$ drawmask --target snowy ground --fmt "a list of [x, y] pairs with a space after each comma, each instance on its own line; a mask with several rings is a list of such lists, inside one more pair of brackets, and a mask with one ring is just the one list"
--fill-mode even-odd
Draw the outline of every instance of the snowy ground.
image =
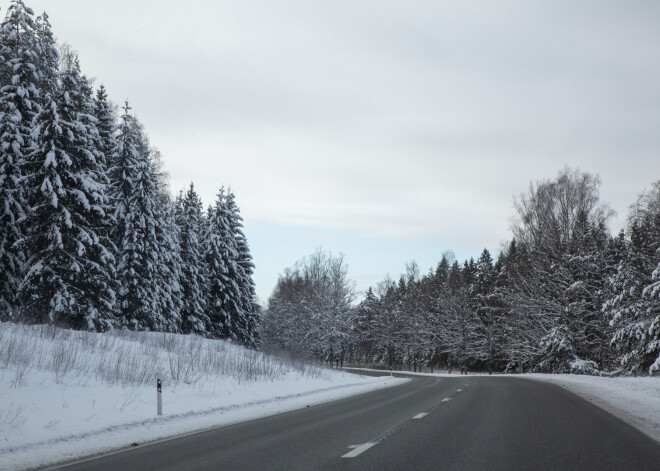
[[[0, 323], [0, 470], [26, 469], [208, 428], [270, 415], [400, 383], [401, 379], [362, 377], [330, 370], [284, 358], [274, 358], [224, 342], [172, 334], [118, 332], [111, 334], [76, 332], [48, 327]], [[520, 377], [555, 383], [576, 393], [627, 421], [660, 442], [660, 378], [612, 378], [581, 376], [533, 374]], [[163, 377], [163, 416], [156, 416], [156, 374]], [[444, 372], [432, 376], [448, 376]]]
[[586, 399], [632, 425], [660, 443], [660, 377], [617, 377], [613, 378], [576, 375], [561, 375], [527, 374], [522, 377], [549, 382], [560, 386]]
[[[48, 464], [213, 427], [270, 415], [405, 382], [399, 379], [363, 377], [269, 357], [221, 342], [176, 335], [119, 333], [108, 338], [98, 334], [43, 329], [0, 323], [0, 470], [30, 469]], [[163, 416], [157, 416], [155, 377], [157, 371], [163, 376]]]

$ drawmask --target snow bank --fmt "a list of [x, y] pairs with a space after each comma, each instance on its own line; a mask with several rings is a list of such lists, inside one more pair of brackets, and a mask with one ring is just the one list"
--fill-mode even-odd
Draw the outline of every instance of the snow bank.
[[660, 443], [660, 377], [602, 377], [578, 375], [564, 375], [526, 374], [522, 377], [549, 382], [560, 386], [586, 399], [632, 425]]
[[[401, 379], [364, 377], [317, 367], [283, 358], [273, 358], [223, 342], [170, 334], [127, 333], [99, 334], [0, 324], [0, 470], [27, 469], [169, 437], [283, 412], [400, 383]], [[158, 371], [163, 377], [163, 416], [157, 416], [155, 376]], [[190, 351], [206, 360], [191, 358]]]

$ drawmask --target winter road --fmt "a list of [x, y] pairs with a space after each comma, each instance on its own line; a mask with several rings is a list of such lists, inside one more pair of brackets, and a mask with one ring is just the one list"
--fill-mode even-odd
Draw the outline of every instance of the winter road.
[[582, 399], [554, 385], [515, 377], [456, 376], [452, 377], [417, 377], [405, 384], [271, 417], [219, 428], [137, 447], [59, 468], [67, 471], [88, 470], [152, 470], [163, 471], [186, 470], [542, 470], [660, 470], [660, 445], [635, 429]]

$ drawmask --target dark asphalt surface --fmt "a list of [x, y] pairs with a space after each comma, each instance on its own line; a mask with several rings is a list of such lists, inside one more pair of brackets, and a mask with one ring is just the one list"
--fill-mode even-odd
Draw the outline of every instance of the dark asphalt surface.
[[[66, 471], [152, 470], [157, 471], [190, 470], [536, 470], [660, 470], [660, 444], [620, 420], [582, 399], [554, 385], [515, 377], [456, 376], [450, 378], [416, 377], [408, 383], [300, 410], [146, 445], [62, 467]], [[420, 418], [412, 418], [422, 413], [428, 414]], [[354, 457], [342, 457], [353, 452]]]

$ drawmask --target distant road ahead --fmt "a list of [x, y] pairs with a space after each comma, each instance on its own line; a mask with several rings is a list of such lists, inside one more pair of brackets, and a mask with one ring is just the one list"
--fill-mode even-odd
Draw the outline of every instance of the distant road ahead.
[[660, 445], [625, 423], [578, 397], [554, 385], [515, 377], [456, 376], [451, 378], [415, 377], [408, 383], [305, 409], [142, 446], [64, 467], [66, 471], [151, 470], [157, 471], [202, 470], [549, 470], [660, 470]]

